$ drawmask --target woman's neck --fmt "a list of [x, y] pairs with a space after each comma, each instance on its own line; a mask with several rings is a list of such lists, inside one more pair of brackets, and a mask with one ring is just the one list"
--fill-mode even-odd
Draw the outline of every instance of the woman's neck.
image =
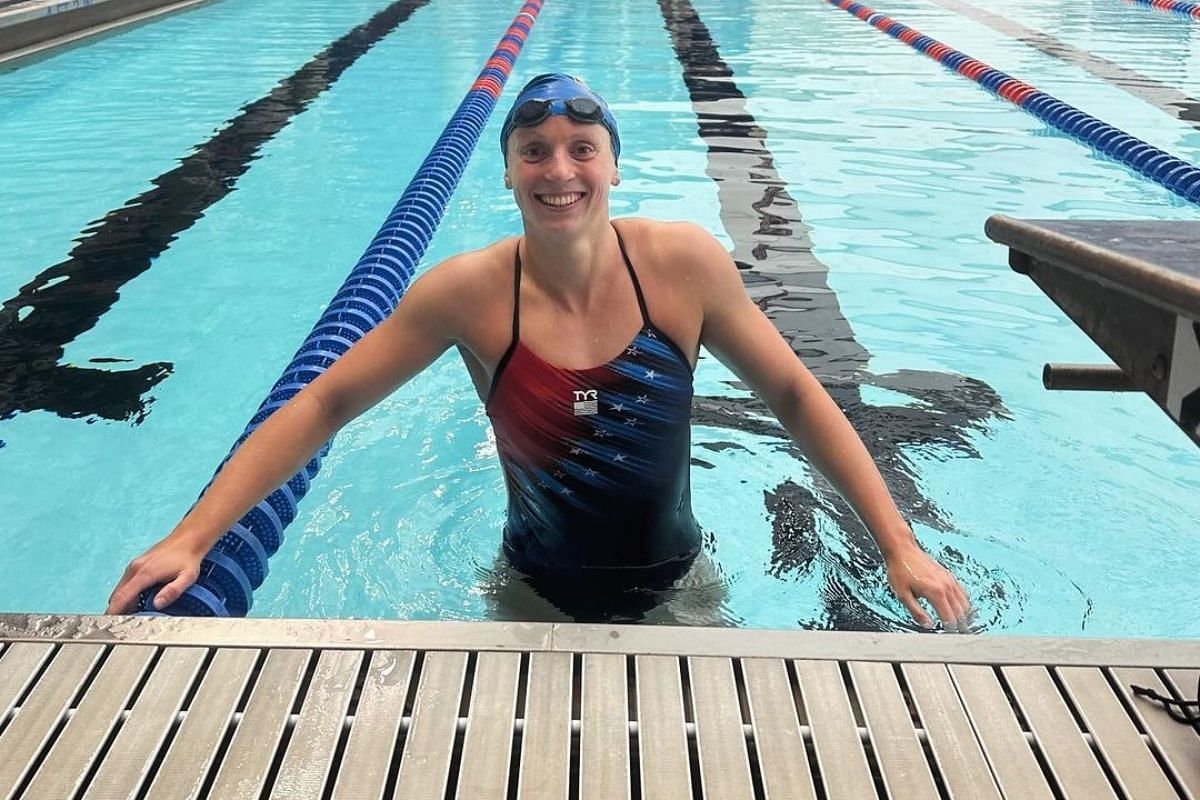
[[542, 236], [527, 232], [521, 244], [522, 265], [541, 291], [552, 301], [569, 310], [582, 310], [589, 307], [590, 301], [621, 259], [617, 236], [610, 222], [606, 221], [604, 225], [586, 234], [576, 234], [563, 238]]

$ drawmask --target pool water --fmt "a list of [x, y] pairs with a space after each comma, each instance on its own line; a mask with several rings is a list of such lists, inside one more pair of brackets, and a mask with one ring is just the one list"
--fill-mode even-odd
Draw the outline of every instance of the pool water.
[[[988, 215], [1064, 219], [1200, 220], [1200, 210], [821, 0], [737, 3], [691, 2], [740, 91], [803, 223], [791, 235], [812, 247], [803, 286], [820, 288], [832, 315], [776, 319], [807, 330], [806, 355], [866, 437], [923, 544], [955, 571], [975, 599], [980, 629], [995, 633], [1200, 637], [1193, 555], [1200, 543], [1200, 453], [1146, 396], [1044, 392], [1039, 378], [1043, 362], [1103, 362], [1105, 357], [981, 233]], [[81, 268], [66, 279], [76, 292], [36, 364], [40, 383], [18, 378], [0, 384], [22, 399], [0, 422], [0, 541], [7, 578], [0, 582], [0, 611], [99, 612], [126, 562], [168, 531], [189, 507], [385, 217], [520, 4], [429, 0], [359, 57], [248, 159], [226, 195], [201, 210], [133, 275], [103, 283]], [[54, 270], [101, 219], [156, 187], [155, 181], [332, 42], [388, 6], [383, 0], [222, 0], [0, 72], [0, 300], [15, 311], [26, 283], [63, 281]], [[478, 619], [488, 616], [480, 575], [494, 560], [504, 515], [503, 482], [488, 421], [457, 355], [451, 354], [341, 432], [254, 601], [253, 616]], [[899, 630], [909, 626], [860, 527], [716, 360], [703, 353], [697, 372], [692, 499], [727, 585], [726, 621], [747, 627]], [[756, 189], [744, 170], [718, 184], [706, 172], [723, 163], [705, 142], [663, 14], [681, 9], [678, 0], [620, 4], [547, 0], [500, 103], [503, 108], [527, 78], [549, 70], [579, 74], [610, 100], [623, 129], [622, 186], [613, 193], [613, 214], [695, 220], [738, 253]], [[1200, 163], [1200, 130], [1073, 62], [1057, 59], [943, 2], [876, 0], [873, 7], [1181, 158]], [[1053, 7], [1026, 0], [996, 0], [985, 9], [1200, 98], [1200, 34], [1185, 19], [1105, 0]], [[521, 218], [502, 184], [494, 115], [423, 263], [518, 232]], [[848, 353], [863, 369], [850, 381], [822, 353]]]

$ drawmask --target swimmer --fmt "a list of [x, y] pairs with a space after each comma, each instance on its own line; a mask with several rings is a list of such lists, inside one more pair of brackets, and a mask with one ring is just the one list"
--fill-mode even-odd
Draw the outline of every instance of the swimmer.
[[522, 215], [524, 233], [438, 263], [414, 282], [393, 313], [256, 430], [225, 465], [201, 499], [165, 538], [131, 562], [109, 598], [108, 613], [129, 612], [142, 592], [159, 584], [155, 607], [170, 605], [197, 577], [202, 558], [233, 523], [302, 467], [338, 430], [426, 368], [452, 346], [457, 349], [491, 420], [508, 493], [508, 511], [500, 555], [504, 567], [573, 619], [625, 619], [620, 609], [639, 597], [627, 618], [635, 619], [691, 570], [702, 550], [702, 534], [691, 509], [689, 469], [693, 371], [702, 346], [726, 365], [765, 402], [807, 456], [853, 507], [883, 552], [890, 587], [919, 625], [933, 626], [920, 600], [930, 603], [946, 629], [960, 629], [970, 618], [970, 602], [958, 581], [919, 546], [860, 439], [838, 407], [747, 294], [731, 257], [714, 237], [695, 224], [609, 217], [609, 191], [619, 183], [620, 139], [615, 119], [604, 100], [577, 78], [552, 73], [531, 79], [517, 97], [500, 131], [505, 181]]

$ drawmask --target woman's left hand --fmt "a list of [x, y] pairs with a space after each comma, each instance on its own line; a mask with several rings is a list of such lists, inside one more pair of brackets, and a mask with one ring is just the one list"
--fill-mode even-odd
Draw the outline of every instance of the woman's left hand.
[[889, 555], [886, 559], [888, 579], [893, 591], [905, 606], [915, 621], [923, 627], [932, 628], [932, 619], [917, 600], [923, 598], [932, 604], [946, 631], [968, 632], [974, 615], [970, 601], [964, 589], [951, 573], [927, 554], [914, 542]]

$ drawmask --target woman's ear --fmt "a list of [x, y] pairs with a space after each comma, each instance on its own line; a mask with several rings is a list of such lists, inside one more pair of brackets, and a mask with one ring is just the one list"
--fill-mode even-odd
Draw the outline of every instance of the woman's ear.
[[506, 174], [503, 179], [504, 185], [506, 189], [512, 189], [512, 182], [510, 177]]
[[620, 184], [621, 180], [619, 172], [614, 172], [614, 175], [611, 181], [611, 185], [615, 187]]

